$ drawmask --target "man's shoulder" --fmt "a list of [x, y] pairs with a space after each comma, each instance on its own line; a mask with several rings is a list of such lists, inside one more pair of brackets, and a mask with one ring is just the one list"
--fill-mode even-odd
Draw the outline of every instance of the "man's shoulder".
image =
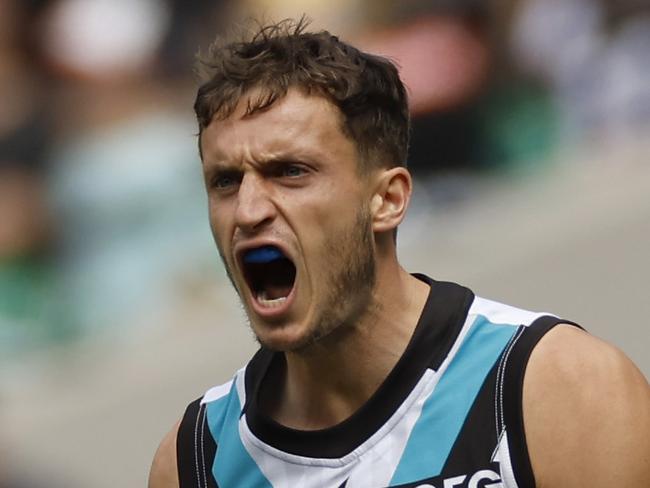
[[246, 367], [243, 367], [234, 374], [233, 378], [221, 384], [211, 387], [200, 397], [190, 402], [181, 418], [166, 435], [160, 443], [153, 460], [149, 477], [149, 488], [179, 488], [179, 475], [183, 476], [189, 465], [194, 469], [194, 462], [188, 464], [187, 456], [193, 455], [193, 445], [198, 428], [202, 430], [202, 436], [206, 442], [210, 441], [205, 423], [206, 417], [206, 410], [210, 404], [216, 406], [213, 410], [216, 416], [223, 415], [227, 408], [219, 408], [218, 403], [222, 400], [231, 400], [234, 394], [239, 402], [238, 384], [243, 386]]
[[148, 488], [179, 488], [179, 483], [177, 469], [176, 446], [176, 441], [179, 427], [181, 422], [179, 420], [162, 440], [155, 454], [150, 471], [149, 477]]
[[560, 324], [545, 334], [534, 349], [526, 368], [523, 396], [524, 425], [531, 462], [539, 486], [583, 486], [588, 480], [591, 486], [606, 486], [641, 486], [650, 474], [650, 389], [643, 375], [623, 353], [613, 346], [573, 326]]

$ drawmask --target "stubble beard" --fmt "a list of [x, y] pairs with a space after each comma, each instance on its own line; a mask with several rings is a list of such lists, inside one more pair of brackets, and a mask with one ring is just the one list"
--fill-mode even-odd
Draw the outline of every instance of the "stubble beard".
[[308, 325], [309, 334], [298, 344], [291, 349], [295, 352], [302, 351], [330, 336], [335, 332], [353, 328], [371, 308], [376, 277], [376, 268], [370, 212], [366, 207], [358, 211], [357, 217], [350, 228], [341, 235], [329, 239], [324, 243], [325, 253], [330, 259], [329, 272], [323, 282], [329, 292], [321, 302], [314, 321]]

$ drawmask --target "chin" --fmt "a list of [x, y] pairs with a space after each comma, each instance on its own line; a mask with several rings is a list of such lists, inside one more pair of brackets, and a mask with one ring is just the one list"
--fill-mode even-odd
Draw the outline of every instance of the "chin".
[[296, 352], [304, 349], [309, 345], [315, 343], [315, 335], [312, 331], [298, 325], [269, 325], [267, 324], [260, 326], [251, 321], [253, 331], [259, 344], [263, 347], [270, 350], [278, 352]]

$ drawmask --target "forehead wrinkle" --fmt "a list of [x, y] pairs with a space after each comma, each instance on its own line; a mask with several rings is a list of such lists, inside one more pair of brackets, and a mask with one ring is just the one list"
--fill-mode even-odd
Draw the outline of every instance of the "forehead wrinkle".
[[221, 159], [228, 154], [227, 159], [235, 159], [229, 163], [262, 162], [267, 160], [311, 158], [330, 156], [343, 149], [329, 145], [335, 136], [349, 139], [341, 129], [342, 115], [336, 106], [325, 98], [317, 95], [306, 95], [296, 90], [290, 90], [286, 97], [278, 100], [268, 109], [245, 116], [239, 110], [225, 119], [213, 120], [204, 133], [205, 139], [203, 143], [206, 162], [213, 158]]
[[[343, 117], [336, 106], [323, 97], [316, 95], [306, 95], [301, 92], [294, 92], [298, 95], [290, 100], [288, 96], [280, 102], [276, 110], [268, 112], [269, 118], [264, 122], [275, 129], [272, 133], [274, 139], [269, 146], [276, 152], [275, 148], [276, 144], [281, 155], [312, 158], [330, 156], [344, 148], [330, 145], [337, 138], [344, 138], [354, 145], [353, 143], [342, 130], [342, 123]], [[260, 127], [260, 133], [264, 132], [264, 127]], [[288, 103], [282, 103], [285, 99]]]

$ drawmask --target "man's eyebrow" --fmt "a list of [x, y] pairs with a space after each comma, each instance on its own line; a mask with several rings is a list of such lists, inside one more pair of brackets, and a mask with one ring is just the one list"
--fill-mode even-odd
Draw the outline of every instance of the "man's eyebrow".
[[302, 158], [299, 158], [294, 156], [286, 155], [279, 155], [275, 156], [271, 156], [260, 161], [261, 164], [266, 165], [288, 164], [297, 163], [303, 163], [306, 161]]
[[298, 164], [317, 165], [319, 159], [318, 154], [305, 153], [304, 151], [297, 155], [288, 153], [273, 155], [266, 157], [259, 161], [262, 164], [267, 164], [271, 165], [276, 164]]
[[203, 166], [205, 171], [212, 171], [216, 170], [220, 171], [225, 170], [237, 170], [241, 168], [241, 165], [223, 160], [209, 160], [203, 162]]
[[[288, 154], [279, 154], [275, 155], [271, 155], [254, 160], [253, 166], [257, 167], [261, 170], [268, 169], [272, 169], [278, 165], [291, 164], [315, 164], [309, 157], [300, 157]], [[226, 160], [209, 160], [203, 162], [203, 171], [207, 173], [222, 172], [228, 172], [237, 173], [245, 170], [240, 163], [233, 163]]]
[[243, 171], [241, 167], [235, 164], [224, 162], [210, 162], [203, 165], [203, 175], [205, 179], [210, 180], [216, 177], [225, 175], [234, 176], [240, 175]]

